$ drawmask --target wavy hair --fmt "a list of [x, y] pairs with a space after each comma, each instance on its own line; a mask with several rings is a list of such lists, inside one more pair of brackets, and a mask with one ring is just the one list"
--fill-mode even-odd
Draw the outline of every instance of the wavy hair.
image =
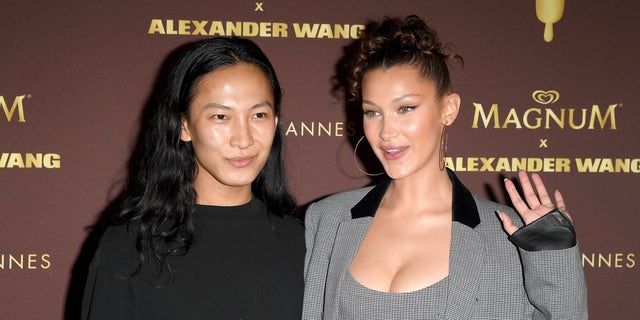
[[[280, 115], [282, 92], [274, 70], [269, 60], [258, 46], [250, 40], [236, 37], [228, 38], [217, 37], [196, 42], [190, 45], [180, 54], [177, 62], [170, 73], [165, 89], [150, 118], [142, 143], [142, 155], [127, 183], [120, 209], [114, 220], [113, 224], [127, 224], [130, 236], [134, 239], [140, 260], [136, 274], [146, 264], [152, 261], [158, 262], [161, 270], [166, 266], [171, 273], [166, 257], [186, 254], [194, 241], [194, 229], [192, 217], [196, 194], [193, 184], [197, 169], [191, 142], [185, 142], [180, 139], [183, 115], [187, 114], [190, 103], [194, 96], [194, 89], [201, 77], [218, 69], [242, 63], [248, 63], [259, 67], [270, 83], [274, 99], [274, 111], [276, 116]], [[283, 129], [278, 121], [274, 140], [266, 164], [252, 184], [252, 194], [266, 204], [270, 212], [282, 216], [293, 214], [295, 203], [289, 191], [284, 171], [283, 154]]]
[[451, 83], [448, 66], [449, 60], [456, 60], [463, 64], [462, 56], [454, 53], [449, 53], [449, 46], [442, 43], [435, 30], [430, 27], [421, 19], [413, 14], [404, 19], [396, 18], [386, 18], [380, 23], [373, 23], [368, 26], [360, 41], [360, 48], [353, 58], [348, 76], [348, 92], [352, 100], [360, 100], [362, 79], [365, 73], [371, 70], [380, 68], [387, 70], [395, 66], [404, 65], [417, 67], [424, 78], [435, 82], [437, 98], [442, 98], [446, 92], [451, 91]]

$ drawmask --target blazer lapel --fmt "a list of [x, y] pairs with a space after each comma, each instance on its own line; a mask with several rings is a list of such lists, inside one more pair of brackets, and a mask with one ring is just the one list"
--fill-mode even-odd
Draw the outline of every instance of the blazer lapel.
[[453, 218], [449, 273], [449, 285], [446, 315], [446, 319], [469, 319], [476, 308], [478, 292], [482, 275], [485, 255], [485, 239], [474, 229], [481, 223], [475, 199], [470, 191], [460, 182], [452, 171], [447, 169], [452, 183], [453, 191], [452, 208]]
[[471, 228], [463, 224], [454, 222], [452, 228], [452, 239], [450, 256], [449, 283], [447, 302], [446, 319], [469, 319], [476, 308], [478, 291], [482, 275], [485, 253], [485, 244], [483, 238]]
[[342, 283], [347, 273], [353, 258], [357, 252], [369, 228], [372, 217], [361, 218], [344, 221], [339, 225], [328, 268], [325, 302], [325, 310], [324, 319], [339, 319], [337, 307], [340, 303]]

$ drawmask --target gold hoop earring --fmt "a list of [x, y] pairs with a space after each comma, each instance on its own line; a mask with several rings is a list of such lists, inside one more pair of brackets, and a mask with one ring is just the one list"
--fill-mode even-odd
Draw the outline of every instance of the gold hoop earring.
[[365, 175], [370, 176], [377, 176], [381, 175], [385, 173], [384, 171], [380, 173], [374, 174], [369, 173], [363, 170], [359, 165], [357, 159], [357, 150], [361, 142], [365, 137], [366, 136], [362, 136], [358, 141], [355, 146], [354, 151], [354, 163], [356, 167], [359, 171]]
[[447, 126], [447, 123], [445, 123], [442, 130], [441, 135], [439, 151], [439, 168], [441, 171], [445, 169], [446, 164], [445, 159], [447, 148], [447, 134], [446, 130]]

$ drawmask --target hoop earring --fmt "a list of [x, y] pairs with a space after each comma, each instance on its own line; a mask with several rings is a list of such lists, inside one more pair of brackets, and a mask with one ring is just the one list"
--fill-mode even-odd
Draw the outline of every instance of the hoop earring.
[[445, 168], [446, 164], [445, 159], [447, 148], [447, 134], [446, 130], [447, 126], [446, 122], [442, 130], [441, 135], [439, 151], [439, 168], [442, 172]]
[[385, 173], [384, 171], [380, 173], [374, 174], [369, 173], [363, 170], [359, 165], [357, 159], [357, 151], [358, 147], [361, 142], [365, 137], [366, 136], [362, 136], [358, 141], [355, 146], [354, 151], [354, 163], [356, 167], [359, 171], [365, 175], [370, 176], [377, 176], [381, 175]]

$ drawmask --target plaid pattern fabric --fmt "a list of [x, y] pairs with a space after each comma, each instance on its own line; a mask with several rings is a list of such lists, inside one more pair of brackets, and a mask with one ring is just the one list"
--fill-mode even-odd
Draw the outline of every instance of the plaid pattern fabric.
[[[518, 249], [507, 238], [494, 212], [498, 210], [507, 212], [516, 222], [521, 220], [513, 209], [474, 196], [481, 224], [473, 227], [453, 221], [448, 289], [445, 297], [433, 297], [446, 300], [446, 309], [439, 319], [587, 319], [587, 291], [578, 246], [562, 250], [530, 252]], [[305, 292], [303, 310], [303, 319], [340, 319], [339, 307], [345, 271], [368, 228], [371, 217], [352, 219], [350, 210], [373, 188], [369, 187], [335, 194], [310, 206], [305, 218], [307, 252], [305, 260]], [[411, 314], [411, 319], [422, 319], [419, 314]]]

